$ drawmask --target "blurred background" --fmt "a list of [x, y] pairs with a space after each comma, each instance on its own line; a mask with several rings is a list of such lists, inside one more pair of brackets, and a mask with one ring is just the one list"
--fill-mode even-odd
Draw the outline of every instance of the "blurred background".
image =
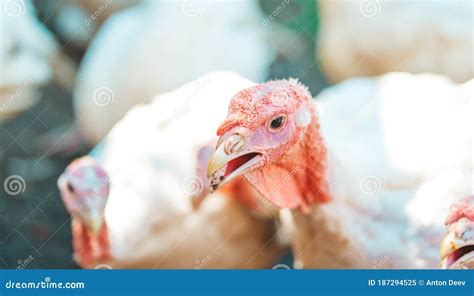
[[430, 72], [445, 74], [458, 83], [473, 78], [473, 3], [469, 1], [312, 1], [296, 0], [226, 1], [54, 0], [0, 0], [0, 268], [78, 268], [72, 257], [70, 218], [59, 197], [56, 180], [72, 160], [87, 153], [134, 104], [148, 101], [157, 94], [171, 90], [212, 70], [233, 70], [255, 81], [293, 77], [298, 78], [316, 95], [325, 87], [353, 76], [377, 75], [393, 71]]

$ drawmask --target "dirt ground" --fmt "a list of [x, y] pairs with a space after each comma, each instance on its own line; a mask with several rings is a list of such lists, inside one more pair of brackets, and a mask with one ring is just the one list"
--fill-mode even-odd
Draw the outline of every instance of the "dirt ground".
[[[41, 99], [39, 103], [14, 119], [0, 124], [0, 268], [22, 269], [41, 268], [78, 268], [72, 257], [70, 218], [60, 199], [56, 184], [57, 179], [67, 165], [75, 158], [88, 152], [80, 151], [74, 155], [64, 156], [59, 155], [45, 156], [39, 152], [38, 145], [40, 137], [53, 129], [70, 126], [74, 122], [71, 97], [71, 90], [60, 89], [52, 84], [41, 89]], [[316, 26], [317, 21], [303, 24], [293, 24], [299, 32], [303, 45], [301, 53], [294, 57], [279, 56], [271, 67], [271, 78], [297, 77], [312, 90], [313, 95], [317, 94], [326, 84], [313, 57], [315, 40], [308, 31]], [[14, 175], [22, 176], [26, 183], [20, 185], [20, 193], [16, 195], [7, 194], [3, 185], [5, 180]], [[80, 60], [81, 54], [67, 47], [65, 49], [76, 61]], [[295, 13], [288, 9], [287, 13]]]

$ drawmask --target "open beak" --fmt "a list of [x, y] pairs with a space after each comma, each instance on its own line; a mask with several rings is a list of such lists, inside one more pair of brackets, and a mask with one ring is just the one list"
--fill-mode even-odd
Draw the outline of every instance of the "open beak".
[[466, 218], [463, 218], [450, 225], [447, 233], [443, 240], [441, 246], [442, 268], [445, 269], [474, 269], [474, 222]]
[[229, 137], [217, 147], [210, 160], [208, 166], [207, 176], [210, 181], [211, 192], [215, 192], [219, 187], [252, 168], [256, 164], [262, 159], [262, 154], [258, 152], [250, 151], [247, 149], [245, 140], [240, 134], [234, 134]]

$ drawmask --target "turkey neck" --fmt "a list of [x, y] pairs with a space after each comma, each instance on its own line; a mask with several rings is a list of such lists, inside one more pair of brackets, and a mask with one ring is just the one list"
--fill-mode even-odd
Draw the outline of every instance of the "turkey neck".
[[365, 257], [356, 240], [350, 236], [340, 219], [345, 218], [341, 212], [348, 206], [343, 201], [335, 200], [331, 194], [328, 181], [330, 169], [328, 159], [328, 153], [320, 131], [319, 124], [313, 109], [312, 120], [301, 141], [287, 157], [293, 160], [293, 165], [297, 165], [302, 168], [301, 174], [297, 173], [295, 177], [300, 187], [304, 198], [307, 202], [308, 209], [302, 207], [287, 211], [290, 221], [292, 246], [295, 253], [296, 262], [295, 266], [299, 268], [350, 268], [367, 266]]
[[348, 233], [346, 228], [341, 221], [345, 217], [340, 215], [340, 207], [344, 205], [331, 202], [331, 204], [318, 205], [316, 204], [311, 207], [311, 212], [306, 214], [297, 209], [289, 210], [283, 210], [282, 215], [282, 220], [285, 228], [289, 232], [293, 251], [295, 256], [295, 268], [301, 268], [311, 269], [318, 268], [330, 269], [345, 268], [367, 268], [370, 266], [364, 253], [358, 246], [358, 242]]

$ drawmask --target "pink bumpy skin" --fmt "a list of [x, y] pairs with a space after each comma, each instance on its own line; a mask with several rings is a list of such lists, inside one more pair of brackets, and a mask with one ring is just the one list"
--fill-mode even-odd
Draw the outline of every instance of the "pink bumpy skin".
[[73, 246], [76, 260], [81, 266], [89, 268], [94, 266], [101, 262], [110, 258], [110, 247], [108, 239], [107, 227], [104, 217], [104, 212], [110, 189], [109, 178], [107, 174], [93, 158], [86, 156], [72, 162], [58, 180], [58, 185], [62, 199], [67, 210], [72, 215], [72, 226]]
[[460, 200], [452, 205], [448, 216], [446, 220], [447, 232], [441, 245], [442, 267], [452, 269], [474, 269], [474, 196], [470, 196]]
[[474, 221], [474, 195], [465, 198], [455, 203], [451, 206], [450, 212], [446, 220], [446, 225], [449, 225], [457, 221], [462, 218], [466, 218], [472, 221]]

